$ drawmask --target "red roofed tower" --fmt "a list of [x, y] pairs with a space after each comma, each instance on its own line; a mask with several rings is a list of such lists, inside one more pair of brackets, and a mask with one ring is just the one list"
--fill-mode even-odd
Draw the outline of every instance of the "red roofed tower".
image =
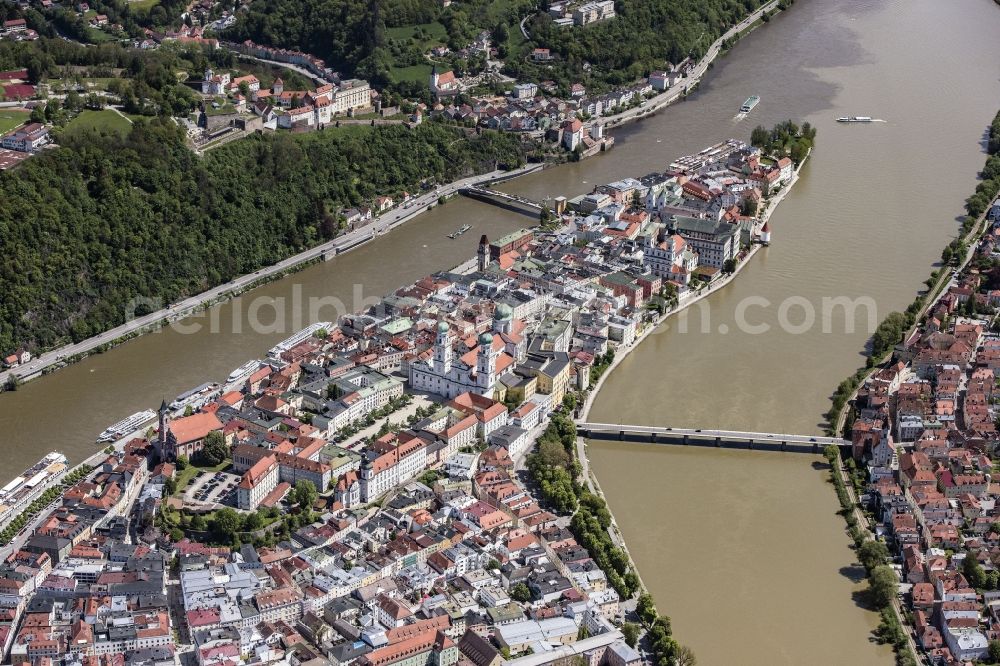
[[762, 228], [761, 228], [759, 236], [761, 244], [765, 245], [769, 245], [771, 237], [769, 222], [766, 220]]
[[489, 264], [490, 259], [489, 242], [486, 234], [482, 234], [479, 244], [477, 256], [478, 258], [478, 270], [484, 273]]

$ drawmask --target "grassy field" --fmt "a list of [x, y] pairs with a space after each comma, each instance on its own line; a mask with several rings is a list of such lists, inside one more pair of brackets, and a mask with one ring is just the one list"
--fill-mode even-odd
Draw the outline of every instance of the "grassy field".
[[93, 130], [101, 132], [116, 132], [120, 134], [124, 134], [130, 131], [131, 123], [114, 111], [106, 109], [101, 111], [85, 110], [66, 125], [64, 132], [72, 133]]
[[[431, 23], [397, 27], [387, 29], [386, 34], [390, 39], [406, 41], [415, 38], [420, 48], [425, 51], [435, 46], [446, 44], [448, 39], [447, 31], [441, 23], [435, 21]], [[421, 31], [421, 37], [416, 37], [417, 31]]]
[[128, 5], [134, 12], [143, 13], [147, 13], [155, 6], [159, 4], [160, 0], [129, 0]]
[[26, 122], [30, 117], [30, 112], [13, 109], [0, 109], [0, 134], [5, 134]]
[[432, 64], [421, 64], [405, 67], [394, 67], [390, 69], [390, 75], [396, 82], [409, 81], [413, 81], [424, 84], [428, 84], [432, 68]]

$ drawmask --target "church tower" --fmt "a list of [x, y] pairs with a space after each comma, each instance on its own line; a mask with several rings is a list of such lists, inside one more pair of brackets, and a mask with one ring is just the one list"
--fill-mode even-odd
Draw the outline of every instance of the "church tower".
[[504, 334], [509, 334], [512, 330], [512, 320], [513, 310], [509, 304], [502, 303], [496, 306], [494, 313], [493, 328], [494, 332]]
[[438, 322], [438, 331], [435, 344], [434, 357], [434, 370], [440, 375], [446, 376], [451, 370], [453, 350], [452, 349], [450, 335], [450, 325], [445, 321]]
[[161, 405], [158, 411], [158, 431], [156, 449], [158, 455], [161, 461], [166, 461], [167, 438], [167, 434], [170, 422], [167, 405], [165, 399], [161, 401]]
[[485, 272], [488, 266], [490, 261], [489, 242], [487, 236], [483, 234], [480, 240], [477, 253], [478, 263], [478, 272]]
[[490, 392], [496, 380], [496, 356], [493, 351], [493, 336], [488, 332], [483, 332], [479, 338], [479, 347], [476, 360], [477, 374], [476, 382], [478, 386], [484, 394]]

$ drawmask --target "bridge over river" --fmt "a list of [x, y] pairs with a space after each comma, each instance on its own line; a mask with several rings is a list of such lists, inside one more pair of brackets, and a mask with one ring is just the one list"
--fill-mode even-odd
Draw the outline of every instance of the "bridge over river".
[[577, 422], [578, 435], [585, 438], [669, 445], [679, 445], [771, 451], [782, 451], [818, 454], [830, 443], [840, 447], [850, 446], [850, 442], [842, 438], [806, 435], [697, 429], [689, 429], [654, 426]]

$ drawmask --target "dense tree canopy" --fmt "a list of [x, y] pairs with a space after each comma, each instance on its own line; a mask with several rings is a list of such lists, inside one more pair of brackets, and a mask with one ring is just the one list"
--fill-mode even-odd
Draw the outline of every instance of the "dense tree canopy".
[[762, 126], [755, 127], [751, 134], [751, 144], [760, 148], [765, 154], [775, 156], [789, 156], [797, 166], [805, 159], [813, 145], [816, 135], [816, 130], [807, 122], [800, 127], [790, 120], [776, 124], [770, 131]]
[[491, 133], [458, 142], [459, 131], [431, 122], [411, 130], [402, 126], [364, 128], [364, 132], [325, 131], [303, 136], [283, 133], [247, 137], [197, 158], [185, 145], [183, 130], [167, 119], [138, 122], [127, 136], [74, 135], [66, 137], [62, 148], [37, 155], [16, 169], [0, 174], [0, 243], [5, 258], [0, 267], [0, 350], [25, 344], [36, 350], [91, 336], [125, 321], [129, 303], [138, 296], [167, 304], [275, 262], [339, 234], [338, 210], [371, 201], [376, 195], [418, 190], [422, 181], [441, 182], [493, 169], [497, 162], [516, 167], [524, 158], [516, 137]]
[[520, 77], [538, 80], [551, 79], [561, 83], [580, 81], [594, 90], [629, 83], [668, 62], [676, 64], [688, 57], [701, 57], [710, 45], [729, 28], [763, 3], [759, 0], [631, 0], [616, 3], [617, 18], [587, 26], [568, 29], [559, 27], [547, 14], [539, 14], [530, 24], [531, 39], [525, 50], [538, 46], [548, 48], [560, 58], [551, 68], [534, 64], [521, 58], [508, 58], [507, 69]]
[[[670, 62], [675, 64], [690, 56], [700, 57], [716, 38], [762, 4], [761, 0], [635, 0], [617, 3], [618, 18], [579, 28], [561, 28], [533, 2], [526, 0], [501, 3], [472, 0], [445, 8], [433, 0], [255, 0], [227, 36], [306, 51], [324, 58], [329, 64], [349, 74], [357, 74], [382, 84], [390, 78], [390, 66], [418, 64], [411, 59], [399, 60], [403, 54], [387, 33], [388, 28], [439, 23], [445, 28], [448, 46], [455, 50], [467, 45], [480, 30], [489, 30], [509, 74], [524, 80], [553, 80], [564, 88], [576, 80], [596, 90], [629, 83]], [[556, 56], [556, 62], [538, 65], [526, 57], [534, 47], [548, 47]], [[521, 41], [519, 20], [534, 13], [528, 24], [531, 40]]]
[[299, 50], [324, 58], [330, 66], [352, 73], [359, 62], [371, 54], [376, 46], [383, 38], [384, 24], [381, 18], [381, 3], [376, 0], [361, 2], [354, 0], [255, 0], [233, 28], [228, 31], [226, 37], [240, 41], [248, 38], [260, 43]]

